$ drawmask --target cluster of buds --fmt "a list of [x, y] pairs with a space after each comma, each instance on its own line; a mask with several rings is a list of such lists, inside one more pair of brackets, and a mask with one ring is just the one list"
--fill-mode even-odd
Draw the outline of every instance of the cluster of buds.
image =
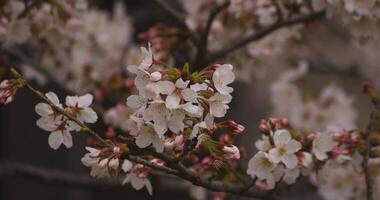
[[132, 167], [132, 163], [128, 160], [121, 158], [121, 155], [129, 149], [125, 146], [120, 147], [116, 146], [111, 149], [106, 147], [101, 149], [98, 149], [90, 147], [86, 147], [86, 150], [89, 151], [81, 160], [84, 165], [91, 168], [91, 176], [102, 178], [103, 177], [107, 177], [114, 176], [118, 175], [121, 170], [128, 172]]
[[14, 79], [8, 79], [10, 80], [5, 80], [0, 83], [0, 103], [3, 104], [7, 104], [13, 101], [14, 99], [15, 93], [16, 95], [17, 89], [19, 84], [17, 84], [18, 82]]
[[259, 128], [260, 132], [266, 135], [268, 135], [272, 132], [277, 130], [290, 128], [289, 122], [287, 119], [283, 118], [279, 119], [280, 118], [270, 118], [267, 120], [263, 119], [260, 121]]

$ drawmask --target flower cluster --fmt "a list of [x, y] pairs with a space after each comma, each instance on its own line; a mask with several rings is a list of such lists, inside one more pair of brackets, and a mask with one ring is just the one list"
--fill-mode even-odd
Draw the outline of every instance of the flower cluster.
[[[262, 120], [259, 127], [260, 130], [263, 134], [262, 139], [256, 142], [256, 147], [258, 148], [259, 152], [254, 155], [249, 162], [248, 166], [247, 173], [253, 177], [257, 177], [259, 181], [258, 183], [262, 189], [273, 189], [276, 183], [282, 180], [288, 184], [293, 184], [301, 174], [308, 175], [316, 163], [323, 162], [328, 158], [327, 154], [331, 154], [335, 145], [332, 136], [324, 133], [319, 133], [310, 135], [304, 138], [293, 130], [286, 119], [280, 119], [272, 118], [268, 120]], [[263, 180], [265, 183], [263, 186]]]
[[65, 116], [60, 113], [57, 109], [65, 110], [64, 112], [80, 121], [84, 123], [95, 123], [97, 120], [97, 115], [92, 108], [89, 107], [93, 100], [93, 95], [88, 94], [81, 96], [66, 96], [66, 108], [64, 108], [56, 94], [52, 92], [49, 92], [45, 94], [50, 103], [40, 103], [36, 105], [35, 110], [41, 117], [41, 118], [37, 120], [37, 126], [46, 131], [51, 132], [48, 139], [49, 146], [53, 149], [58, 149], [62, 144], [69, 148], [73, 145], [72, 137], [70, 131], [80, 131], [81, 127], [75, 122], [69, 119]]
[[361, 1], [351, 0], [329, 1], [330, 0], [313, 0], [313, 7], [319, 10], [326, 9], [328, 13], [327, 14], [330, 18], [334, 19], [338, 19], [346, 25], [350, 32], [356, 39], [358, 44], [365, 42], [366, 43], [372, 43], [367, 41], [378, 40], [379, 28], [379, 23], [380, 17], [378, 14], [378, 8], [380, 4], [379, 0], [365, 0]]
[[1, 5], [1, 9], [3, 14], [0, 18], [0, 40], [2, 47], [15, 49], [20, 44], [26, 45], [34, 50], [35, 57], [41, 58], [41, 65], [31, 67], [37, 67], [47, 72], [58, 82], [63, 84], [71, 90], [80, 92], [92, 90], [96, 83], [122, 74], [121, 66], [128, 60], [132, 60], [137, 59], [134, 52], [135, 48], [131, 45], [130, 38], [132, 30], [130, 21], [124, 12], [124, 6], [116, 4], [112, 16], [105, 12], [89, 7], [86, 0], [73, 1], [69, 0], [50, 2], [44, 2], [40, 4], [34, 4], [28, 9], [23, 1], [13, 0]]
[[274, 81], [271, 86], [271, 100], [274, 107], [273, 115], [287, 118], [296, 129], [303, 130], [323, 131], [327, 126], [334, 126], [342, 128], [351, 129], [356, 127], [355, 122], [357, 118], [357, 114], [355, 109], [353, 106], [353, 99], [346, 94], [343, 90], [334, 84], [331, 84], [323, 88], [321, 92], [317, 95], [309, 94], [307, 92], [303, 92], [296, 82], [302, 81], [306, 75], [308, 70], [308, 65], [304, 62], [300, 62], [299, 67], [296, 69], [289, 70], [282, 73], [278, 80]]
[[[217, 128], [217, 124], [214, 123], [214, 118], [219, 118], [224, 117], [232, 99], [233, 88], [227, 86], [233, 82], [235, 77], [232, 71], [233, 67], [228, 64], [218, 65], [214, 65], [198, 73], [190, 74], [187, 64], [182, 71], [174, 68], [163, 71], [155, 71], [156, 65], [159, 65], [160, 61], [154, 59], [149, 45], [149, 49], [142, 48], [144, 58], [139, 66], [131, 65], [126, 68], [131, 72], [136, 75], [135, 84], [139, 94], [128, 96], [127, 103], [128, 108], [134, 109], [134, 112], [125, 123], [129, 131], [130, 135], [136, 137], [136, 143], [140, 148], [144, 148], [152, 144], [157, 152], [163, 152], [165, 145], [170, 149], [179, 148], [185, 140], [197, 139], [199, 144], [203, 143], [205, 138], [210, 138], [203, 136], [212, 134]], [[221, 127], [235, 127], [234, 131], [241, 131], [242, 128], [236, 123], [227, 122], [218, 126]], [[240, 158], [236, 154], [235, 148], [224, 147], [224, 149], [230, 157]], [[234, 153], [234, 157], [229, 155]]]
[[[82, 159], [82, 163], [86, 166], [91, 168], [91, 176], [99, 178], [115, 176], [119, 175], [121, 171], [127, 174], [122, 184], [130, 183], [135, 190], [141, 190], [144, 186], [152, 196], [152, 185], [147, 177], [151, 174], [152, 169], [141, 164], [134, 163], [127, 159], [124, 159], [126, 152], [128, 152], [128, 147], [123, 144], [114, 146], [113, 148], [106, 147], [99, 149], [98, 148], [86, 147], [87, 152]], [[152, 159], [148, 162], [158, 165], [162, 165], [165, 163], [158, 159]]]

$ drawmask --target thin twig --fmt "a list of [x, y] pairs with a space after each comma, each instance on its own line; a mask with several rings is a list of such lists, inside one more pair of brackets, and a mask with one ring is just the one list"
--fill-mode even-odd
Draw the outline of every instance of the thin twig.
[[198, 44], [198, 38], [188, 26], [185, 21], [185, 16], [180, 13], [179, 13], [169, 5], [163, 0], [153, 0], [156, 4], [160, 6], [166, 13], [170, 15], [175, 22], [182, 28], [183, 28], [186, 33], [187, 33], [191, 40], [194, 44]]
[[280, 23], [283, 19], [283, 13], [282, 13], [280, 5], [278, 1], [276, 0], [271, 0], [272, 4], [275, 6], [278, 17], [278, 21], [280, 21]]
[[112, 143], [108, 142], [105, 140], [97, 133], [91, 129], [83, 123], [73, 116], [67, 113], [62, 109], [57, 106], [41, 92], [32, 87], [32, 86], [25, 81], [26, 85], [25, 84], [26, 88], [27, 88], [37, 96], [43, 100], [47, 103], [55, 110], [69, 119], [77, 124], [81, 127], [83, 131], [87, 132], [94, 137], [100, 142], [104, 145], [108, 147], [112, 147], [114, 146]]
[[11, 178], [20, 177], [18, 178], [30, 179], [37, 182], [48, 185], [61, 186], [72, 188], [91, 189], [96, 190], [112, 188], [127, 188], [121, 184], [121, 180], [109, 179], [103, 179], [101, 180], [93, 178], [87, 175], [75, 174], [64, 171], [59, 170], [55, 170], [34, 166], [26, 163], [4, 162], [0, 162], [0, 179]]
[[206, 23], [206, 25], [200, 37], [200, 38], [199, 42], [197, 46], [197, 51], [194, 62], [196, 67], [199, 68], [203, 67], [204, 60], [207, 56], [208, 46], [208, 39], [211, 29], [213, 23], [218, 14], [228, 7], [230, 5], [230, 1], [228, 0], [222, 4], [214, 8], [211, 12]]
[[256, 41], [262, 38], [275, 31], [284, 27], [292, 26], [297, 24], [309, 22], [324, 16], [325, 12], [326, 11], [319, 11], [313, 13], [301, 16], [296, 17], [278, 22], [264, 29], [258, 31], [235, 43], [228, 47], [223, 48], [219, 51], [212, 54], [206, 59], [206, 63], [210, 63], [224, 57], [230, 53], [239, 49], [247, 45], [252, 42]]

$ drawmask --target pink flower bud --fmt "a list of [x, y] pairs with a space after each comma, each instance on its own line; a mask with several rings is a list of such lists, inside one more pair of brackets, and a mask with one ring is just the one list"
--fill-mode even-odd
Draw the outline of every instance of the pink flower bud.
[[264, 124], [260, 124], [259, 127], [260, 132], [262, 132], [264, 134], [268, 135], [270, 132], [270, 130], [268, 126]]
[[153, 82], [157, 82], [157, 81], [161, 80], [162, 76], [163, 75], [159, 72], [152, 72], [154, 73], [150, 74], [150, 79], [149, 80]]
[[219, 141], [223, 143], [229, 143], [231, 138], [230, 137], [228, 134], [223, 134], [219, 137]]
[[111, 169], [117, 170], [119, 166], [119, 159], [118, 158], [115, 158], [111, 159], [108, 165]]
[[208, 157], [203, 158], [201, 162], [202, 165], [207, 166], [211, 166], [213, 162], [213, 160], [210, 156], [206, 156]]
[[256, 181], [255, 186], [257, 188], [260, 190], [266, 191], [270, 189], [270, 188], [267, 183], [266, 183], [262, 181]]
[[119, 154], [121, 150], [120, 147], [116, 146], [113, 148], [113, 153], [115, 154]]
[[232, 120], [227, 120], [229, 121], [223, 122], [223, 125], [227, 126], [231, 129], [233, 133], [240, 133], [244, 131], [245, 129], [246, 128], [242, 125]]
[[112, 127], [109, 127], [106, 133], [105, 134], [106, 138], [110, 139], [114, 139], [116, 137], [116, 133]]
[[162, 166], [166, 163], [162, 160], [157, 158], [153, 158], [155, 159], [151, 159], [150, 162], [151, 162], [158, 165]]
[[0, 83], [0, 103], [5, 104], [7, 104], [13, 101], [14, 99], [14, 95], [16, 94], [17, 90], [18, 89], [14, 86], [15, 80], [13, 79], [9, 79], [11, 80], [5, 80]]
[[236, 146], [232, 145], [233, 146], [224, 146], [222, 150], [224, 153], [223, 157], [224, 156], [227, 159], [240, 159], [240, 152], [238, 148]]

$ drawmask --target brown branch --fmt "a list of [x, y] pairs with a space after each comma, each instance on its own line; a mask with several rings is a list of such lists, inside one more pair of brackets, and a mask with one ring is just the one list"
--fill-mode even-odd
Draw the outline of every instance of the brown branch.
[[94, 190], [116, 188], [127, 188], [121, 184], [121, 180], [109, 179], [101, 179], [103, 180], [93, 178], [87, 175], [75, 174], [59, 170], [55, 170], [39, 167], [24, 163], [6, 162], [2, 162], [0, 165], [0, 179], [13, 178], [15, 177], [33, 180], [42, 184], [58, 186], [73, 188], [94, 189]]
[[167, 14], [171, 16], [174, 21], [182, 28], [184, 29], [185, 33], [187, 33], [191, 40], [194, 44], [198, 44], [198, 38], [193, 32], [187, 25], [185, 21], [185, 16], [178, 12], [165, 2], [165, 0], [153, 0], [156, 4], [160, 6]]
[[230, 1], [228, 0], [222, 4], [214, 8], [211, 12], [207, 20], [205, 28], [200, 37], [199, 43], [198, 43], [197, 47], [197, 51], [194, 62], [196, 67], [199, 68], [204, 67], [202, 66], [198, 66], [201, 65], [204, 63], [204, 59], [207, 57], [208, 43], [208, 39], [212, 25], [212, 24], [217, 16], [221, 12], [225, 9], [230, 5]]
[[247, 45], [252, 42], [256, 41], [270, 34], [275, 31], [285, 27], [292, 26], [297, 24], [309, 22], [324, 16], [325, 12], [326, 11], [319, 11], [313, 13], [301, 16], [300, 16], [277, 22], [270, 26], [264, 29], [260, 30], [233, 44], [232, 45], [212, 54], [206, 59], [206, 63], [210, 63], [224, 57], [230, 53], [239, 49]]
[[271, 0], [272, 4], [275, 6], [278, 17], [278, 21], [280, 21], [280, 23], [283, 19], [283, 13], [282, 13], [280, 5], [278, 1], [276, 0]]

